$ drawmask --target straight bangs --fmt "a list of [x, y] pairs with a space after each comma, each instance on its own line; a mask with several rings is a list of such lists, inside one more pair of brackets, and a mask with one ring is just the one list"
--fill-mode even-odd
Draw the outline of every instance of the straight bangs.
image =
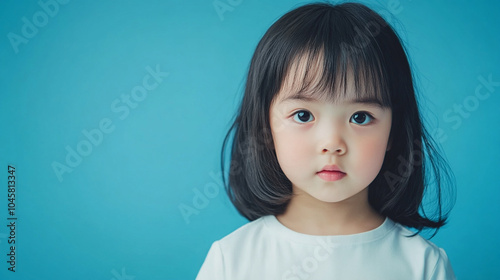
[[313, 17], [307, 22], [295, 25], [291, 24], [288, 28], [289, 35], [279, 39], [291, 48], [288, 52], [281, 54], [284, 67], [279, 86], [279, 91], [274, 94], [273, 101], [279, 93], [296, 96], [312, 97], [324, 101], [335, 102], [352, 95], [355, 99], [376, 101], [383, 107], [392, 108], [391, 95], [386, 67], [379, 57], [384, 57], [377, 40], [380, 33], [380, 28], [387, 25], [382, 18], [378, 29], [370, 30], [364, 21], [355, 17], [350, 20], [352, 24], [346, 24], [344, 16], [337, 14], [335, 9], [324, 11], [324, 15]]

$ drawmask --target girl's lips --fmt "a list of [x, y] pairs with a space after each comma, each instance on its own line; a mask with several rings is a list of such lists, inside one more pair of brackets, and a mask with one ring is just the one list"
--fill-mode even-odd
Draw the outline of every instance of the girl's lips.
[[317, 175], [322, 179], [326, 181], [336, 181], [341, 179], [347, 174], [340, 171], [327, 171], [323, 170], [317, 173]]
[[321, 171], [319, 172], [326, 171], [335, 171], [344, 172], [336, 165], [325, 165]]

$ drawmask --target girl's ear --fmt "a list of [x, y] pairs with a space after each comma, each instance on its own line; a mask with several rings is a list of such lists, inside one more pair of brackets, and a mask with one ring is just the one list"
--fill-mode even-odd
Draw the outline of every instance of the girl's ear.
[[392, 137], [390, 137], [388, 141], [388, 146], [387, 144], [386, 152], [390, 150], [392, 146]]

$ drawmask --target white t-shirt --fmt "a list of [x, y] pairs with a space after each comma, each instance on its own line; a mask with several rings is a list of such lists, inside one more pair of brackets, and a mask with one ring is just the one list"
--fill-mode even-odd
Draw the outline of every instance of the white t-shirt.
[[414, 234], [409, 230], [387, 218], [378, 228], [362, 233], [350, 235], [324, 236], [309, 235], [296, 232], [282, 225], [274, 215], [262, 217], [243, 226], [220, 240], [213, 243], [196, 279], [201, 280], [266, 280], [343, 279], [347, 280], [368, 279], [394, 280], [431, 279], [456, 279], [450, 263], [444, 250], [418, 235], [413, 237], [406, 237]]

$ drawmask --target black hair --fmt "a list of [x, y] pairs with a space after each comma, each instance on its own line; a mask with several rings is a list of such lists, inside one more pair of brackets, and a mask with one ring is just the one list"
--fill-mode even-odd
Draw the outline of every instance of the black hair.
[[[422, 122], [418, 107], [412, 74], [406, 53], [399, 37], [387, 22], [378, 14], [364, 5], [355, 3], [346, 3], [335, 5], [327, 3], [315, 3], [302, 6], [285, 14], [270, 27], [258, 44], [251, 61], [242, 102], [222, 145], [221, 164], [224, 183], [229, 198], [241, 215], [252, 221], [266, 215], [283, 214], [292, 196], [292, 185], [279, 166], [274, 147], [269, 120], [269, 109], [294, 63], [304, 58], [308, 66], [321, 59], [320, 83], [314, 85], [313, 92], [334, 97], [335, 89], [344, 88], [348, 75], [354, 79], [357, 94], [370, 94], [384, 106], [392, 109], [392, 123], [390, 135], [390, 146], [378, 175], [368, 187], [368, 199], [372, 207], [381, 214], [403, 225], [414, 228], [420, 231], [427, 228], [438, 229], [446, 223], [449, 210], [444, 210], [443, 191], [445, 185], [453, 186], [451, 171]], [[436, 213], [431, 217], [423, 206], [424, 193], [435, 197]], [[225, 151], [233, 135], [228, 180], [225, 177]], [[304, 89], [312, 86], [307, 74], [302, 83]], [[428, 193], [433, 185], [436, 193]], [[428, 178], [436, 178], [431, 183]]]

